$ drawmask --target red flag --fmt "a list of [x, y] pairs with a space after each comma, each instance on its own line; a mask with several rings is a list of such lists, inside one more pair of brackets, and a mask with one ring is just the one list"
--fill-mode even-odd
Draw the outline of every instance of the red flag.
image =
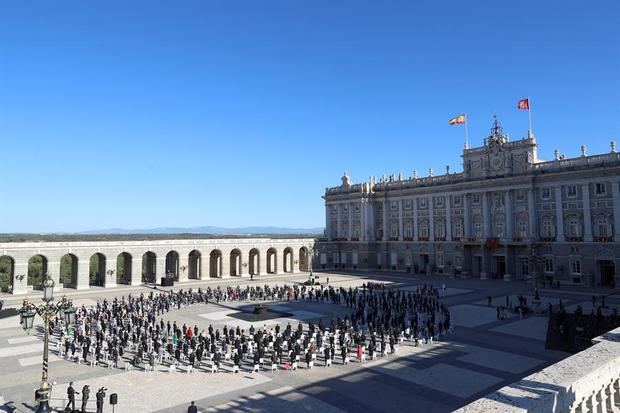
[[528, 110], [530, 109], [529, 102], [529, 98], [525, 98], [518, 101], [518, 103], [517, 108], [521, 110]]

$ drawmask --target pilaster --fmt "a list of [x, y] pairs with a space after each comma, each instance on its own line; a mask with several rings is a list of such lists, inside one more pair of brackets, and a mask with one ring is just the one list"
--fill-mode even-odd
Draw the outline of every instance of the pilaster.
[[[589, 184], [585, 184], [581, 186], [582, 192], [582, 200], [584, 223], [584, 242], [593, 242], [592, 226], [591, 211], [589, 188]], [[614, 210], [618, 208], [618, 204], [614, 201]], [[614, 218], [617, 214], [614, 214]]]
[[[611, 181], [612, 192], [613, 208], [614, 212], [613, 215], [614, 229], [613, 227], [614, 241], [616, 242], [620, 242], [620, 181]], [[616, 271], [620, 271], [618, 268]]]
[[557, 186], [555, 189], [555, 196], [556, 218], [556, 241], [561, 242], [565, 242], [564, 229], [564, 224], [562, 206], [562, 195], [561, 186]]
[[184, 282], [188, 281], [189, 269], [189, 256], [186, 254], [179, 254], [179, 282]]
[[117, 258], [115, 257], [113, 258], [106, 258], [106, 262], [105, 267], [106, 268], [104, 280], [104, 288], [113, 288], [117, 286], [116, 278], [117, 264]]
[[131, 276], [130, 285], [135, 286], [142, 284], [142, 257], [132, 257], [131, 264]]
[[535, 192], [534, 188], [528, 190], [528, 213], [529, 233], [529, 237], [533, 239], [538, 238], [537, 227], [537, 219], [535, 197]]
[[398, 203], [398, 240], [403, 242], [403, 200], [401, 199], [397, 201]]
[[506, 238], [511, 239], [514, 237], [514, 225], [513, 206], [512, 201], [511, 190], [507, 190], [504, 195], [505, 214], [506, 224], [506, 235], [505, 233]]

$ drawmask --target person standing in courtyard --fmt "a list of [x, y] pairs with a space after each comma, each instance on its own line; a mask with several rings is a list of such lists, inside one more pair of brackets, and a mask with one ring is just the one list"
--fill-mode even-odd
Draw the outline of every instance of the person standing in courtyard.
[[68, 400], [69, 400], [65, 410], [70, 406], [71, 406], [71, 412], [75, 412], [75, 395], [78, 394], [73, 387], [73, 382], [70, 382], [67, 391]]
[[96, 395], [96, 399], [97, 413], [103, 413], [103, 406], [105, 398], [105, 391], [106, 389], [102, 387], [97, 391]]
[[194, 401], [191, 401], [191, 403], [187, 410], [187, 413], [198, 413], [198, 411], [197, 406], [196, 406]]
[[87, 403], [89, 399], [90, 390], [88, 384], [87, 384], [83, 386], [82, 393], [82, 398], [81, 411], [82, 413], [86, 413], [86, 409]]

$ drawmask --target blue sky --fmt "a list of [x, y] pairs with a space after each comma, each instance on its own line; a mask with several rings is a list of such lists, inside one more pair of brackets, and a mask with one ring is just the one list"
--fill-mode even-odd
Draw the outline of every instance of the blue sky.
[[467, 111], [471, 145], [480, 145], [496, 113], [513, 140], [526, 135], [528, 113], [515, 110], [518, 98], [532, 98], [533, 125], [542, 158], [551, 158], [556, 147], [567, 156], [578, 156], [580, 144], [587, 144], [589, 153], [608, 152], [610, 138], [620, 136], [620, 32], [617, 27], [620, 2], [609, 0], [586, 3], [574, 1], [309, 1], [83, 1], [29, 2], [5, 0], [0, 6], [0, 232], [75, 231], [113, 227], [134, 228], [211, 225], [224, 226], [274, 225], [292, 227], [324, 226], [323, 194], [326, 186], [336, 186], [345, 168], [356, 183], [375, 175], [434, 171], [460, 170], [463, 127], [448, 127], [447, 119]]

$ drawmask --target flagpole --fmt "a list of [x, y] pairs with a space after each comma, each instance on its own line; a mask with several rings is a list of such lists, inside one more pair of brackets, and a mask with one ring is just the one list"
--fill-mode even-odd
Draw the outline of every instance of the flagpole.
[[528, 138], [532, 133], [532, 129], [531, 110], [531, 100], [528, 96], [528, 117], [529, 123]]
[[468, 149], [468, 116], [466, 112], [465, 115], [465, 149]]

